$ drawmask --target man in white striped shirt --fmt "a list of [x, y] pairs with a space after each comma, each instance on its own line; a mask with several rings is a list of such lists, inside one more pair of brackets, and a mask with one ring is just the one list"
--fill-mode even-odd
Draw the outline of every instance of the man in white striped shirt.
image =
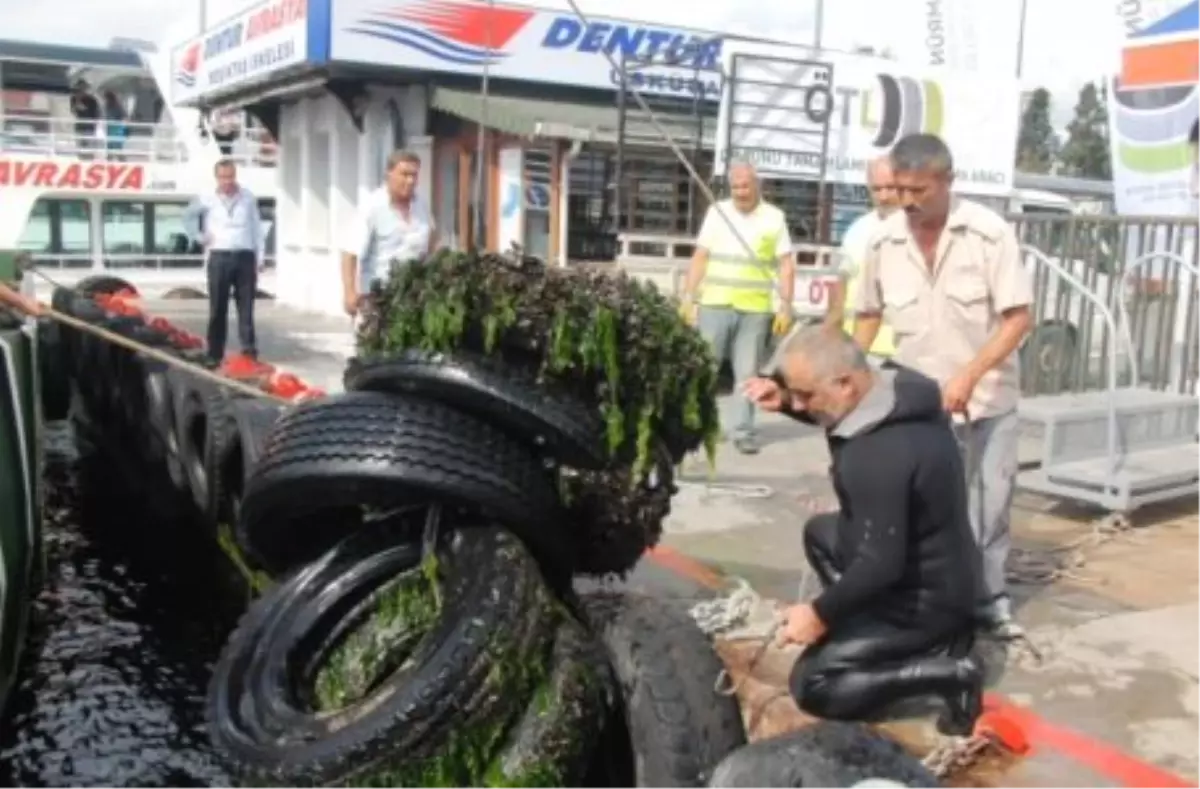
[[223, 361], [226, 342], [229, 297], [232, 290], [238, 317], [238, 332], [242, 353], [252, 358], [258, 357], [253, 313], [258, 271], [264, 247], [263, 225], [255, 196], [236, 182], [236, 166], [231, 160], [221, 159], [213, 168], [218, 186], [214, 192], [200, 195], [188, 208], [184, 220], [188, 234], [204, 247], [207, 257], [207, 278], [210, 307], [207, 335], [209, 362], [215, 366]]

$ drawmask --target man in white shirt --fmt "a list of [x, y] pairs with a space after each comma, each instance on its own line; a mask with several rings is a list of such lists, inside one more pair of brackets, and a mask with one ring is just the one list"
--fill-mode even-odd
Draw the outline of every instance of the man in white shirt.
[[201, 195], [185, 211], [184, 224], [189, 236], [202, 245], [207, 253], [207, 279], [210, 307], [207, 335], [209, 362], [215, 366], [223, 361], [226, 342], [229, 298], [232, 290], [238, 317], [238, 332], [242, 353], [252, 358], [258, 357], [253, 313], [257, 284], [257, 276], [264, 248], [264, 233], [256, 197], [251, 192], [238, 184], [236, 166], [231, 160], [222, 159], [213, 167], [218, 187], [214, 192]]
[[343, 247], [342, 260], [343, 304], [348, 315], [357, 320], [362, 298], [369, 293], [372, 283], [387, 276], [390, 267], [425, 257], [436, 248], [437, 239], [435, 223], [427, 205], [415, 194], [420, 172], [420, 159], [415, 153], [399, 151], [388, 156], [385, 184], [371, 193], [360, 207], [354, 226]]
[[[831, 288], [825, 322], [830, 327], [840, 326], [852, 336], [854, 331], [854, 313], [845, 309], [847, 304], [855, 305], [862, 264], [869, 244], [887, 217], [897, 209], [898, 202], [890, 160], [886, 154], [871, 160], [867, 167], [867, 182], [872, 209], [855, 220], [846, 231], [841, 242], [838, 282]], [[894, 352], [894, 338], [890, 327], [882, 324], [869, 352], [872, 361], [890, 358]]]
[[[719, 366], [729, 359], [735, 379], [739, 384], [759, 375], [771, 333], [785, 334], [790, 326], [795, 272], [791, 240], [783, 211], [761, 199], [759, 178], [752, 164], [736, 162], [728, 168], [731, 197], [709, 207], [701, 228], [682, 296], [684, 312], [711, 344]], [[743, 454], [757, 454], [759, 447], [754, 426], [756, 406], [740, 392], [740, 386], [731, 397], [732, 407], [721, 422], [732, 426], [734, 447]], [[693, 306], [699, 290], [699, 309]]]

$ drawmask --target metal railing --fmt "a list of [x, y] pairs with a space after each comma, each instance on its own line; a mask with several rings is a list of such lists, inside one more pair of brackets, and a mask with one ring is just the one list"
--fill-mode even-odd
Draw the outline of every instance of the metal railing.
[[[82, 124], [73, 117], [53, 116], [22, 111], [5, 111], [0, 117], [0, 153], [65, 157], [91, 160], [156, 163], [182, 163], [188, 161], [188, 151], [183, 136], [176, 127], [163, 123], [154, 124], [130, 122], [115, 124], [123, 129], [123, 134], [109, 134], [110, 124], [103, 120]], [[263, 128], [243, 128], [235, 139], [220, 151], [243, 167], [271, 167], [277, 164], [277, 147]]]
[[[1196, 277], [1189, 272], [1200, 262], [1196, 220], [1163, 217], [1045, 216], [1024, 214], [1009, 216], [1022, 246], [1032, 248], [1069, 273], [1093, 298], [1067, 286], [1049, 267], [1026, 262], [1034, 281], [1034, 330], [1021, 349], [1022, 388], [1025, 395], [1104, 390], [1110, 377], [1109, 364], [1122, 365], [1112, 372], [1125, 385], [1131, 383], [1135, 368], [1140, 386], [1156, 389], [1195, 392], [1200, 374], [1200, 296]], [[618, 236], [617, 266], [656, 282], [666, 293], [678, 294], [694, 247], [694, 237], [625, 233]], [[800, 243], [795, 300], [797, 314], [808, 319], [823, 315], [828, 302], [827, 283], [836, 277], [836, 247]], [[1126, 317], [1116, 331], [1128, 334], [1136, 355], [1130, 363], [1120, 353], [1115, 363], [1108, 352], [1113, 343], [1124, 343], [1096, 308], [1095, 300]], [[1156, 259], [1154, 264], [1130, 266], [1147, 255]]]
[[[623, 233], [618, 235], [618, 249], [616, 265], [633, 276], [652, 281], [663, 291], [674, 296], [679, 296], [695, 246], [694, 237]], [[793, 309], [797, 317], [807, 320], [821, 319], [827, 311], [830, 284], [838, 278], [837, 268], [838, 248], [830, 245], [801, 243], [792, 245], [798, 261], [793, 298]]]
[[1109, 327], [1091, 301], [1072, 288], [1062, 287], [1057, 276], [1042, 266], [1030, 267], [1034, 282], [1034, 330], [1022, 351], [1022, 386], [1026, 395], [1071, 391], [1080, 392], [1104, 389], [1109, 378], [1109, 349], [1130, 343], [1135, 351], [1130, 359], [1119, 353], [1117, 379], [1124, 385], [1136, 384], [1152, 389], [1194, 392], [1200, 370], [1200, 339], [1197, 328], [1200, 304], [1196, 278], [1191, 272], [1198, 264], [1197, 220], [1157, 217], [1059, 216], [1022, 215], [1011, 217], [1022, 245], [1034, 248], [1063, 267], [1120, 318], [1116, 330]]

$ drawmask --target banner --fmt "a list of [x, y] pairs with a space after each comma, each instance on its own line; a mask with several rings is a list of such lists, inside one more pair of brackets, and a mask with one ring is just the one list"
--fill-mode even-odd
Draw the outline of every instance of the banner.
[[1016, 76], [1021, 22], [1021, 1], [1015, 0], [889, 0], [888, 16], [894, 33], [888, 37], [888, 47], [901, 62], [990, 75]]
[[[1200, 93], [1195, 85], [1131, 90], [1122, 90], [1118, 77], [1112, 80], [1108, 107], [1115, 210], [1124, 215], [1196, 216], [1197, 204], [1192, 192], [1192, 163], [1187, 138], [1191, 126], [1200, 115]], [[1188, 0], [1120, 0], [1116, 5], [1116, 23], [1119, 27], [1122, 45], [1134, 34], [1187, 5]]]
[[941, 136], [951, 149], [956, 169], [956, 190], [971, 195], [1008, 195], [1012, 189], [1020, 94], [1017, 79], [948, 73], [945, 69], [906, 66], [890, 60], [846, 55], [827, 55], [819, 61], [806, 58], [808, 48], [727, 40], [723, 53], [726, 82], [719, 113], [715, 153], [715, 174], [722, 175], [730, 159], [750, 160], [767, 177], [826, 180], [833, 183], [864, 184], [867, 161], [886, 152], [899, 138], [911, 133], [924, 132]]

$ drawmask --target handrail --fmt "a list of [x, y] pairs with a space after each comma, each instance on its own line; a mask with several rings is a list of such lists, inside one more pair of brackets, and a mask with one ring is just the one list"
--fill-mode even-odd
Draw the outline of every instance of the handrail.
[[[35, 266], [49, 270], [98, 270], [135, 272], [160, 271], [181, 273], [202, 270], [207, 257], [203, 254], [168, 254], [153, 252], [144, 254], [130, 253], [96, 255], [90, 251], [77, 254], [53, 254], [31, 253]], [[276, 254], [269, 254], [264, 257], [263, 266], [268, 269], [275, 267]]]
[[1160, 259], [1175, 263], [1180, 266], [1186, 268], [1195, 276], [1200, 278], [1200, 268], [1177, 253], [1170, 251], [1154, 251], [1143, 254], [1127, 264], [1118, 281], [1117, 298], [1117, 308], [1124, 339], [1130, 350], [1130, 387], [1137, 387], [1140, 376], [1140, 362], [1134, 348], [1132, 328], [1132, 320], [1128, 313], [1124, 297], [1128, 284], [1127, 280], [1130, 274], [1151, 261]]
[[[95, 130], [92, 135], [82, 136], [75, 132], [80, 122], [75, 117], [35, 113], [27, 111], [2, 111], [0, 115], [0, 152], [133, 162], [188, 162], [190, 157], [180, 130], [169, 123], [118, 122], [126, 131], [119, 143], [113, 139], [111, 148], [107, 136], [108, 121], [102, 118], [94, 122]], [[232, 142], [228, 156], [241, 166], [270, 167], [277, 163], [277, 147], [264, 128], [243, 127]]]
[[[1036, 248], [1027, 244], [1020, 247], [1023, 254], [1032, 256], [1039, 263], [1046, 266], [1080, 293], [1082, 297], [1092, 303], [1105, 321], [1113, 337], [1117, 337], [1117, 322], [1111, 309], [1080, 280], [1066, 268]], [[1116, 393], [1118, 382], [1116, 367], [1117, 361], [1116, 342], [1106, 343], [1109, 364], [1107, 365], [1108, 393], [1106, 408], [1107, 452], [1110, 473], [1115, 472], [1117, 463], [1117, 442]], [[1130, 344], [1130, 355], [1134, 355], [1134, 349]]]

